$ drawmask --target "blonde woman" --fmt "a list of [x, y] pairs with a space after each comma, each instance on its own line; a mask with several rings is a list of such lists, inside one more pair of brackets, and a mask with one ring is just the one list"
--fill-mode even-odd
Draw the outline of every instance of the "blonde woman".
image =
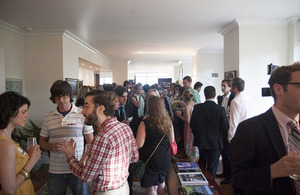
[[75, 106], [80, 107], [78, 108], [83, 108], [84, 104], [85, 94], [89, 92], [91, 89], [89, 86], [82, 86], [79, 91], [78, 96], [77, 95]]
[[165, 190], [165, 178], [168, 171], [171, 165], [170, 147], [169, 145], [174, 142], [174, 132], [172, 122], [167, 114], [165, 109], [163, 100], [159, 97], [155, 96], [149, 96], [147, 102], [147, 108], [148, 114], [147, 118], [142, 121], [139, 126], [136, 139], [138, 148], [140, 148], [140, 159], [145, 163], [149, 157], [156, 147], [162, 138], [161, 142], [146, 166], [145, 173], [141, 181], [141, 186], [146, 188], [147, 195], [155, 195], [153, 194], [163, 195]]
[[39, 145], [35, 145], [28, 153], [23, 150], [19, 145], [20, 144], [15, 143], [11, 136], [13, 131], [16, 126], [24, 127], [26, 121], [28, 117], [27, 111], [30, 105], [30, 101], [26, 98], [14, 92], [6, 92], [0, 95], [0, 157], [0, 184], [1, 186], [0, 195], [9, 194], [20, 195], [24, 194], [29, 195], [34, 195], [35, 193], [32, 183], [30, 179], [30, 171], [41, 156], [41, 152], [39, 148]]
[[191, 92], [187, 90], [185, 90], [182, 96], [183, 102], [185, 103], [185, 107], [183, 109], [183, 115], [182, 117], [181, 111], [176, 111], [176, 113], [177, 117], [184, 121], [184, 144], [186, 155], [191, 158], [193, 156], [195, 156], [195, 148], [193, 147], [193, 143], [194, 137], [192, 131], [190, 127], [190, 121], [193, 108], [196, 103], [192, 100], [193, 96]]

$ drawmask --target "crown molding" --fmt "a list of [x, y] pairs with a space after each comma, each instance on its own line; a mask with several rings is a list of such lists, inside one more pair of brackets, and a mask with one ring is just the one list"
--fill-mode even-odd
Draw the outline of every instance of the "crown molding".
[[2, 28], [9, 31], [13, 32], [19, 35], [24, 36], [24, 31], [23, 29], [16, 26], [8, 23], [2, 20], [0, 20], [0, 28]]
[[229, 23], [222, 29], [217, 33], [219, 33], [223, 35], [223, 36], [227, 34], [227, 33], [233, 29], [238, 27], [238, 22], [235, 20], [233, 20], [233, 21]]
[[294, 24], [300, 21], [300, 17], [293, 17], [295, 16], [288, 18], [287, 21], [288, 19], [288, 24]]
[[69, 31], [67, 30], [65, 30], [63, 34], [67, 37], [84, 47], [94, 53], [100, 56], [109, 62], [111, 62], [111, 60], [103, 54], [96, 49], [85, 42]]

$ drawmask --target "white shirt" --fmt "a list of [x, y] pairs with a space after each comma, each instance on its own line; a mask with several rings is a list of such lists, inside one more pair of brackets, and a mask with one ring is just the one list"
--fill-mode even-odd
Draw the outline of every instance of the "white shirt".
[[236, 94], [234, 99], [231, 101], [230, 112], [230, 121], [229, 126], [228, 135], [227, 139], [230, 140], [234, 137], [238, 124], [243, 121], [254, 116], [255, 114], [255, 106], [252, 100], [247, 95], [242, 92], [241, 92], [237, 94]]
[[230, 98], [231, 92], [229, 92], [225, 97], [224, 95], [222, 101], [221, 106], [224, 107], [226, 109], [228, 106], [229, 96]]
[[[84, 149], [84, 135], [93, 133], [93, 127], [84, 124], [85, 118], [83, 114], [81, 114], [82, 109], [73, 105], [71, 110], [65, 117], [57, 111], [57, 107], [55, 110], [48, 112], [44, 118], [42, 127], [40, 135], [44, 137], [49, 137], [49, 143], [61, 142], [61, 138], [63, 138], [68, 142], [72, 137], [76, 143], [75, 155], [78, 160], [80, 160], [82, 156]], [[49, 172], [53, 174], [64, 174], [71, 173], [69, 166], [66, 161], [65, 155], [61, 152], [54, 152], [50, 151], [50, 159]]]

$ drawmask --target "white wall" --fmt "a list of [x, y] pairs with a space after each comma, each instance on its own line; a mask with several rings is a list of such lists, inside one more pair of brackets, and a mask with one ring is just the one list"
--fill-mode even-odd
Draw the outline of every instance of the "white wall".
[[55, 81], [59, 79], [63, 79], [63, 69], [62, 36], [61, 32], [54, 34], [46, 34], [27, 36], [24, 37], [25, 55], [25, 83], [26, 95], [30, 100], [32, 104], [29, 111], [30, 117], [34, 121], [39, 125], [41, 125], [42, 120], [46, 113], [55, 108], [55, 105], [49, 100], [50, 94], [50, 87]]
[[[123, 85], [123, 82], [129, 78], [128, 75], [128, 66], [130, 66], [131, 65], [127, 65], [127, 61], [123, 60], [113, 60], [115, 61], [111, 61], [110, 68], [113, 73], [112, 78], [113, 76], [113, 82], [117, 83], [119, 85]], [[132, 76], [131, 78], [133, 78]]]
[[268, 85], [269, 75], [267, 75], [267, 65], [271, 63], [278, 65], [288, 65], [288, 28], [287, 23], [278, 23], [276, 24], [240, 24], [240, 67], [240, 77], [244, 79], [246, 84], [245, 88], [245, 92], [255, 100], [257, 106], [256, 108], [258, 113], [264, 112], [272, 106], [274, 102], [272, 97], [261, 97], [261, 87], [269, 87]]
[[[187, 76], [193, 77], [194, 76], [193, 71], [193, 67], [197, 67], [197, 54], [193, 55], [195, 56], [192, 56], [190, 60], [180, 60], [182, 61], [183, 75], [183, 79], [186, 75]], [[182, 81], [179, 82], [182, 84]]]
[[[204, 89], [205, 87], [210, 85], [215, 87], [217, 95], [222, 94], [221, 88], [220, 87], [222, 79], [223, 81], [224, 75], [224, 58], [223, 53], [202, 53], [198, 52], [197, 55], [198, 72], [196, 74], [196, 80], [193, 80], [193, 84], [198, 81], [200, 81], [203, 85], [200, 93], [201, 101], [201, 102], [205, 102]], [[218, 77], [212, 77], [212, 73], [218, 73]]]
[[2, 48], [0, 48], [0, 93], [1, 95], [4, 91], [5, 93], [5, 70], [4, 55], [4, 49]]
[[239, 71], [239, 28], [236, 22], [235, 21], [228, 25], [230, 25], [230, 30], [228, 31], [222, 32], [222, 33], [224, 37], [224, 72], [236, 70], [238, 73]]
[[292, 17], [287, 21], [289, 21], [288, 32], [288, 43], [289, 59], [288, 63], [291, 64], [292, 64], [297, 61], [300, 61], [300, 20], [299, 18]]
[[[4, 67], [2, 74], [1, 73], [2, 79], [7, 78], [22, 79], [23, 81], [23, 94], [26, 93], [26, 89], [24, 89], [24, 47], [23, 34], [19, 32], [15, 29], [7, 24], [8, 23], [0, 22], [0, 48], [2, 48], [2, 54], [5, 55], [1, 57], [1, 65], [3, 69]], [[6, 76], [2, 76], [3, 73], [4, 75]], [[5, 75], [4, 73], [4, 69], [5, 71]]]
[[100, 66], [104, 68], [110, 68], [110, 59], [106, 57], [98, 51], [91, 47], [71, 33], [67, 31], [66, 30], [63, 34], [63, 78], [73, 78], [78, 79], [79, 77], [79, 71], [78, 62], [79, 58], [81, 58]]
[[85, 85], [94, 86], [95, 84], [95, 77], [94, 73], [95, 74], [93, 70], [85, 68], [79, 67], [79, 80], [83, 80], [83, 85]]

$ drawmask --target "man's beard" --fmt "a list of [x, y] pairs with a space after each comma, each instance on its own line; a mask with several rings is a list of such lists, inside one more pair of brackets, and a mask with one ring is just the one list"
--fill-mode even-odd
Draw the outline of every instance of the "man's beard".
[[98, 119], [98, 117], [96, 113], [96, 108], [94, 108], [93, 112], [87, 116], [86, 117], [85, 124], [88, 125], [95, 125], [93, 124], [97, 123]]

